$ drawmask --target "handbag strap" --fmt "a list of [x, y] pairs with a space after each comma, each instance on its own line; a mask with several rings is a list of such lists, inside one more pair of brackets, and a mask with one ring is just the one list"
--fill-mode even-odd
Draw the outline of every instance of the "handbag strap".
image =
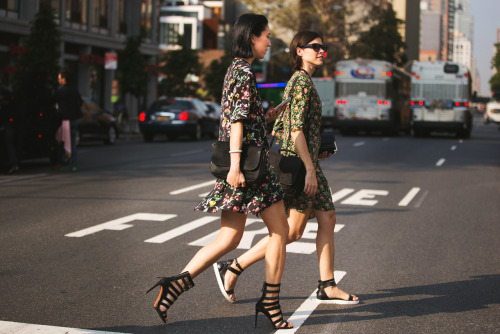
[[[292, 111], [291, 108], [286, 107], [288, 111], [288, 109], [290, 110], [288, 135], [286, 139], [286, 145], [284, 146], [287, 146], [289, 141], [291, 140], [291, 115]], [[289, 91], [290, 103], [291, 101], [291, 97], [293, 97], [294, 90], [296, 83], [298, 79], [298, 75], [292, 84], [291, 90]], [[274, 144], [274, 140], [277, 138], [273, 136], [272, 141], [271, 139], [270, 148]], [[280, 118], [280, 122], [284, 121], [283, 120], [284, 113], [283, 111]], [[283, 149], [280, 151], [286, 151], [291, 152], [296, 154], [297, 153], [290, 150], [284, 149]], [[304, 128], [304, 133], [306, 140], [307, 143], [308, 139], [306, 134], [305, 127]], [[307, 110], [309, 108], [310, 100], [309, 98], [307, 105], [306, 103]], [[309, 76], [309, 75], [304, 69], [300, 69], [299, 71], [303, 71], [305, 73]]]

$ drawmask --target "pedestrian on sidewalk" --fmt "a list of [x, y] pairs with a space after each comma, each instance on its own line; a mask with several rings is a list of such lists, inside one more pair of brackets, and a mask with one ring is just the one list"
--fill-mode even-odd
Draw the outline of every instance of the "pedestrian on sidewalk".
[[268, 21], [265, 16], [253, 14], [244, 14], [238, 18], [233, 28], [232, 45], [232, 54], [234, 58], [225, 75], [222, 95], [219, 140], [230, 142], [231, 167], [226, 179], [218, 179], [214, 189], [196, 206], [195, 210], [214, 213], [221, 211], [221, 225], [219, 234], [216, 239], [199, 250], [179, 275], [163, 278], [148, 291], [157, 286], [162, 286], [154, 307], [163, 321], [167, 321], [167, 311], [180, 294], [194, 286], [193, 279], [213, 264], [221, 257], [237, 247], [242, 237], [248, 213], [261, 216], [269, 231], [269, 238], [264, 252], [266, 260], [266, 278], [262, 296], [255, 306], [257, 326], [257, 312], [262, 312], [271, 322], [275, 329], [290, 328], [294, 326], [284, 320], [279, 302], [280, 283], [284, 268], [286, 252], [285, 243], [288, 231], [283, 200], [284, 192], [270, 166], [269, 161], [265, 161], [266, 170], [262, 183], [247, 185], [239, 164], [243, 145], [252, 143], [263, 147], [263, 154], [268, 151], [269, 145], [265, 123], [274, 117], [267, 117], [262, 107], [261, 100], [257, 90], [256, 77], [251, 65], [254, 59], [263, 59], [270, 45]]
[[[288, 216], [289, 231], [287, 243], [291, 243], [301, 238], [308, 220], [316, 217], [318, 224], [316, 247], [318, 257], [320, 277], [317, 294], [317, 301], [321, 303], [346, 304], [359, 304], [359, 297], [347, 293], [338, 288], [334, 278], [334, 231], [336, 220], [335, 209], [330, 188], [321, 168], [319, 161], [332, 155], [326, 152], [319, 154], [320, 141], [312, 138], [320, 138], [320, 134], [322, 103], [311, 79], [312, 75], [316, 68], [323, 65], [327, 50], [327, 46], [323, 44], [321, 36], [317, 32], [303, 31], [295, 35], [290, 46], [290, 64], [294, 72], [285, 89], [283, 99], [290, 97], [289, 109], [285, 110], [282, 118], [275, 122], [273, 134], [282, 142], [290, 131], [292, 140], [284, 142], [286, 150], [297, 152], [305, 166], [306, 170], [304, 190], [295, 198], [285, 198], [285, 204]], [[236, 301], [234, 290], [238, 277], [244, 270], [254, 263], [264, 258], [264, 254], [270, 237], [265, 237], [249, 250], [237, 258], [224, 261], [220, 261], [213, 265], [215, 273], [221, 292], [228, 301], [232, 303]], [[294, 92], [290, 90], [296, 81]]]
[[[60, 135], [59, 141], [63, 137], [64, 144], [64, 148], [60, 148], [59, 159], [58, 164], [62, 166], [68, 163], [70, 171], [76, 172], [77, 170], [78, 156], [77, 147], [78, 119], [82, 117], [82, 113], [81, 109], [83, 102], [80, 94], [77, 89], [69, 85], [67, 73], [62, 72], [58, 76], [58, 81], [60, 86], [54, 95], [54, 100], [57, 104], [58, 112], [60, 113], [63, 123], [58, 131]], [[69, 137], [67, 134], [67, 129], [69, 126]], [[66, 161], [68, 157], [69, 155], [69, 161]]]

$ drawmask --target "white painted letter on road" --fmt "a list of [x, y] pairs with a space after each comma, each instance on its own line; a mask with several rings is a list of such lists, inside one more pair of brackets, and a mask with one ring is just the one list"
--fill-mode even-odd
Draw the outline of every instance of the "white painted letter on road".
[[351, 196], [345, 200], [340, 203], [343, 204], [354, 205], [373, 206], [379, 202], [373, 199], [377, 195], [382, 196], [386, 196], [390, 193], [384, 190], [380, 190], [362, 189]]
[[105, 230], [123, 230], [127, 228], [134, 226], [128, 223], [136, 220], [157, 221], [165, 221], [169, 219], [173, 218], [177, 216], [176, 214], [162, 214], [140, 213], [135, 214], [131, 215], [110, 221], [97, 225], [82, 230], [67, 234], [64, 236], [71, 237], [81, 237]]

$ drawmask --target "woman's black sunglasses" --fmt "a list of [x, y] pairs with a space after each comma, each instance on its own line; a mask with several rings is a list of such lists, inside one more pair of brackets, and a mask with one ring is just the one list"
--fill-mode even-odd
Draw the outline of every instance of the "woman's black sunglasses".
[[310, 44], [307, 44], [300, 47], [301, 48], [312, 48], [315, 52], [319, 52], [320, 48], [321, 49], [325, 52], [327, 52], [328, 46], [324, 44], [314, 43]]

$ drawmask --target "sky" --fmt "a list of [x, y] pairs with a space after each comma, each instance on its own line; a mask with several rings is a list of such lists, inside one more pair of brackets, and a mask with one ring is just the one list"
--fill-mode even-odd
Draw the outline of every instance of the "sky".
[[500, 28], [500, 21], [499, 17], [500, 11], [500, 0], [470, 0], [470, 6], [471, 14], [474, 19], [474, 28], [473, 55], [476, 59], [478, 71], [480, 78], [480, 91], [477, 95], [484, 96], [491, 96], [490, 87], [488, 81], [492, 75], [491, 62], [495, 52], [494, 45], [497, 41], [497, 28]]

